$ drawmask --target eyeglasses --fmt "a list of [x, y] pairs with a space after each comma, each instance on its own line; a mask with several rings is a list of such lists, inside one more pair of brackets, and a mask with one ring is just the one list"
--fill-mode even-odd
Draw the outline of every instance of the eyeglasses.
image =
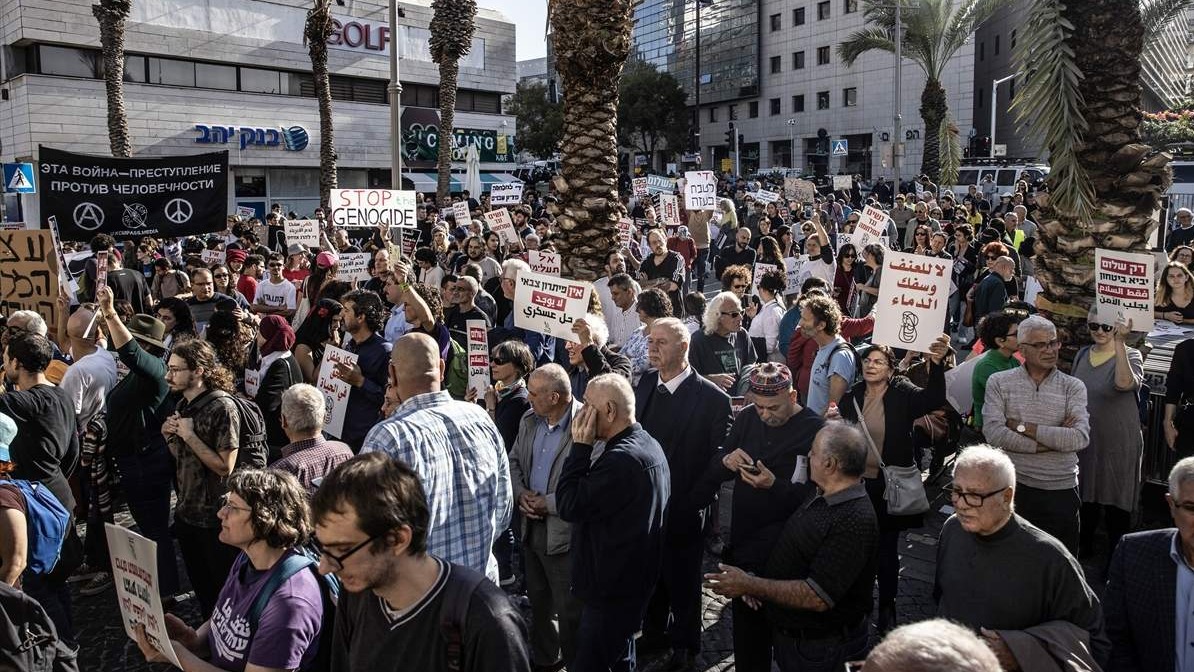
[[231, 503], [229, 494], [225, 494], [220, 498], [221, 504], [221, 510], [225, 510], [249, 512], [251, 513], [252, 509], [245, 507], [240, 507], [236, 506]]
[[498, 365], [504, 365], [510, 363], [510, 360], [498, 357], [491, 357], [490, 360], [491, 365], [497, 366]]
[[943, 488], [948, 494], [952, 501], [961, 500], [969, 507], [974, 508], [981, 507], [987, 499], [1006, 490], [1008, 487], [1003, 487], [988, 493], [980, 493], [962, 492], [951, 486]]
[[1059, 348], [1061, 344], [1060, 340], [1055, 338], [1049, 341], [1034, 343], [1020, 343], [1021, 346], [1031, 347], [1035, 349], [1048, 350]]
[[340, 555], [333, 554], [319, 542], [317, 538], [312, 537], [312, 543], [321, 556], [327, 558], [334, 571], [338, 571], [344, 568], [344, 563], [347, 559], [372, 542], [385, 535], [383, 534], [374, 535], [354, 546], [346, 552]]
[[729, 311], [731, 312], [724, 311], [720, 311], [720, 315], [724, 317], [737, 318], [741, 317], [742, 313], [741, 311]]
[[1093, 333], [1097, 331], [1109, 332], [1113, 331], [1114, 327], [1113, 325], [1098, 324], [1092, 323], [1088, 323], [1088, 329]]

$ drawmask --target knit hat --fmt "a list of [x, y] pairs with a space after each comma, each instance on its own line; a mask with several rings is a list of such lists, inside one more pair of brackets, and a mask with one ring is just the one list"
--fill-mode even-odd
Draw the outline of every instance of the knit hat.
[[227, 262], [243, 262], [247, 257], [247, 251], [240, 249], [232, 249], [226, 251], [225, 256]]
[[18, 431], [15, 422], [7, 415], [0, 413], [0, 461], [11, 462], [10, 450], [10, 446]]
[[749, 376], [749, 390], [756, 395], [774, 396], [791, 392], [792, 387], [792, 377], [790, 371], [786, 365], [773, 362], [767, 362], [755, 367]]
[[292, 328], [285, 318], [277, 315], [266, 315], [261, 320], [259, 328], [260, 334], [267, 340], [260, 350], [260, 355], [266, 355], [275, 352], [291, 350], [295, 344], [295, 334]]

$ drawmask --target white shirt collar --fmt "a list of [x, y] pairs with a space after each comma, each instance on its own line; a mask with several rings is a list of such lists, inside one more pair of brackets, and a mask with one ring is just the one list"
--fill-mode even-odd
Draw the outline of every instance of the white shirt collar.
[[682, 372], [666, 382], [662, 383], [668, 390], [670, 394], [675, 394], [678, 388], [688, 377], [692, 375], [693, 370], [691, 366], [686, 366]]

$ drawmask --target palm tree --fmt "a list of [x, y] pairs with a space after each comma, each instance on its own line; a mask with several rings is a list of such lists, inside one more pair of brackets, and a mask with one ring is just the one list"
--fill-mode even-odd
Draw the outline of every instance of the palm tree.
[[440, 115], [437, 172], [437, 197], [441, 204], [449, 199], [451, 162], [454, 142], [454, 115], [460, 58], [469, 53], [474, 30], [477, 5], [474, 0], [432, 0], [433, 16], [430, 25], [430, 50], [433, 61], [439, 65], [440, 75], [439, 99], [440, 105]]
[[921, 97], [920, 114], [924, 123], [924, 142], [921, 172], [930, 176], [934, 182], [939, 182], [941, 158], [941, 127], [948, 114], [946, 92], [941, 83], [942, 73], [950, 60], [983, 22], [991, 16], [999, 4], [999, 0], [963, 0], [955, 6], [955, 0], [864, 0], [865, 16], [870, 26], [855, 32], [837, 48], [839, 56], [848, 68], [865, 52], [879, 50], [895, 53], [895, 5], [900, 4], [904, 32], [902, 44], [902, 56], [915, 62], [925, 73], [926, 81]]
[[616, 229], [619, 213], [617, 158], [617, 113], [620, 77], [630, 51], [635, 0], [548, 0], [548, 11], [557, 71], [562, 82], [564, 119], [561, 168], [561, 174], [554, 179], [560, 201], [553, 210], [561, 231], [559, 249], [565, 274], [578, 279], [593, 280], [600, 275], [607, 250], [617, 244]]
[[330, 191], [338, 187], [337, 168], [337, 156], [335, 148], [329, 73], [327, 41], [331, 34], [333, 27], [330, 11], [330, 0], [315, 0], [307, 15], [304, 32], [312, 65], [312, 70], [316, 95], [318, 101], [320, 121], [320, 203], [326, 210], [330, 199]]
[[98, 4], [92, 6], [92, 11], [99, 25], [107, 103], [107, 118], [111, 153], [115, 157], [130, 157], [132, 152], [123, 97], [123, 82], [125, 67], [125, 23], [131, 11], [133, 0], [100, 0]]
[[1021, 123], [1031, 120], [1035, 131], [1041, 133], [1050, 158], [1049, 193], [1038, 216], [1038, 237], [1043, 246], [1033, 267], [1044, 292], [1036, 305], [1058, 325], [1061, 341], [1071, 345], [1065, 353], [1071, 357], [1077, 344], [1087, 341], [1086, 314], [1093, 302], [1094, 248], [1146, 251], [1161, 199], [1171, 182], [1169, 156], [1141, 143], [1141, 58], [1146, 44], [1191, 5], [1191, 0], [1146, 0], [1141, 3], [1118, 0], [1092, 0], [1068, 4], [1058, 0], [1036, 0], [1018, 41], [1016, 53], [1017, 67], [1026, 74], [1011, 106]]

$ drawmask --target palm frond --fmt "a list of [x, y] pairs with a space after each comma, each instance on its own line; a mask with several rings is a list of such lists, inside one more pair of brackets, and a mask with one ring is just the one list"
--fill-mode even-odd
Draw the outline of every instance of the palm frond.
[[1050, 153], [1050, 204], [1059, 211], [1081, 221], [1089, 221], [1095, 205], [1095, 192], [1077, 156], [1077, 149], [1088, 127], [1083, 111], [1085, 104], [1079, 86], [1084, 76], [1075, 60], [1075, 53], [1066, 41], [1074, 34], [1074, 26], [1064, 17], [1062, 0], [1038, 0], [1021, 32], [1015, 55], [1016, 68], [1027, 74], [1010, 107], [1022, 129], [1031, 120], [1033, 128], [1039, 130]]
[[1141, 20], [1144, 27], [1144, 41], [1146, 45], [1153, 41], [1176, 19], [1186, 12], [1194, 4], [1194, 0], [1141, 0], [1140, 7]]
[[838, 56], [847, 67], [851, 67], [858, 57], [869, 51], [880, 50], [895, 53], [895, 44], [889, 32], [878, 27], [868, 27], [854, 32], [843, 42], [837, 46]]
[[945, 34], [946, 43], [945, 50], [949, 53], [954, 53], [975, 33], [979, 26], [991, 17], [999, 7], [999, 0], [969, 0], [960, 6], [953, 16], [948, 29]]
[[962, 149], [959, 136], [959, 130], [951, 115], [947, 111], [947, 115], [940, 127], [939, 138], [940, 163], [939, 168], [939, 184], [957, 184], [962, 158]]

